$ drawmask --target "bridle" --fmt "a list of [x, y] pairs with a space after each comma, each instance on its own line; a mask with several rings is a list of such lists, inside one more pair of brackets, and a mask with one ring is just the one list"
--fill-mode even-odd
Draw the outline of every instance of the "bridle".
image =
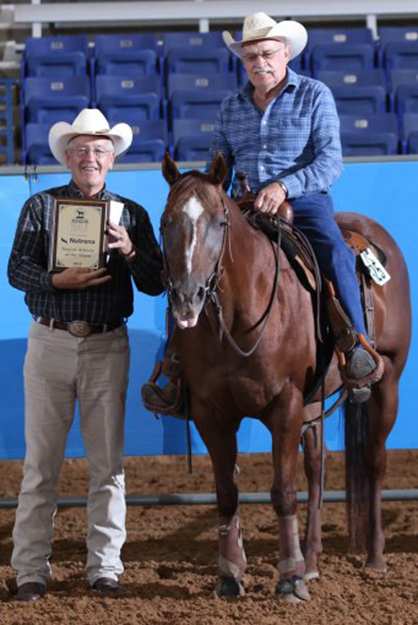
[[[275, 277], [272, 291], [267, 309], [263, 315], [263, 320], [259, 334], [253, 346], [247, 351], [241, 349], [230, 333], [224, 319], [222, 306], [219, 300], [218, 293], [219, 283], [223, 275], [223, 268], [222, 263], [227, 247], [232, 260], [230, 229], [231, 225], [230, 212], [224, 198], [221, 195], [221, 202], [223, 207], [225, 219], [222, 243], [220, 252], [213, 271], [207, 279], [204, 286], [206, 302], [204, 308], [206, 315], [210, 320], [210, 315], [207, 308], [206, 303], [211, 301], [218, 323], [218, 336], [220, 341], [225, 337], [235, 352], [242, 357], [249, 357], [255, 352], [259, 345], [264, 331], [268, 322], [278, 290], [280, 273], [279, 256], [281, 241], [281, 228], [280, 219], [277, 219], [277, 227], [278, 235], [277, 248], [270, 240], [275, 258]], [[173, 285], [164, 243], [164, 229], [161, 224], [160, 230], [163, 246], [163, 268], [162, 277], [165, 285], [170, 308], [172, 307], [173, 289]]]
[[[222, 196], [221, 201], [223, 208], [225, 217], [223, 235], [221, 249], [213, 271], [207, 279], [204, 288], [206, 298], [211, 298], [216, 291], [223, 272], [222, 267], [222, 263], [227, 243], [229, 240], [228, 233], [230, 225], [230, 212]], [[160, 232], [162, 237], [163, 249], [163, 267], [162, 278], [166, 288], [167, 296], [171, 305], [172, 301], [173, 285], [164, 243], [164, 230], [163, 226], [160, 226]]]

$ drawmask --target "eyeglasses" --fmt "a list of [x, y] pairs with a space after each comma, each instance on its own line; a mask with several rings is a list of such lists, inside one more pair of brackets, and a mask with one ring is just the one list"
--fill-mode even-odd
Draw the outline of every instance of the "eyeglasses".
[[242, 56], [243, 61], [251, 63], [255, 62], [259, 56], [260, 57], [266, 61], [272, 60], [277, 53], [282, 51], [285, 49], [284, 46], [281, 47], [275, 50], [267, 50], [261, 53], [257, 54], [247, 54]]
[[77, 158], [82, 158], [88, 156], [91, 152], [94, 157], [100, 160], [104, 158], [106, 154], [114, 151], [99, 147], [95, 148], [81, 147], [77, 147], [75, 148], [69, 148], [68, 151], [74, 153]]

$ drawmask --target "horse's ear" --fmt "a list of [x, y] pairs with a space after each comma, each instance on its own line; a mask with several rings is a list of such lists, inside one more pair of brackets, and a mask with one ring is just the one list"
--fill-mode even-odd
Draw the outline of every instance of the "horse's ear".
[[176, 165], [174, 161], [170, 156], [167, 149], [163, 158], [162, 163], [162, 172], [164, 177], [171, 187], [176, 181], [179, 178], [180, 174]]
[[226, 179], [227, 173], [227, 169], [225, 159], [221, 152], [217, 151], [212, 163], [209, 173], [209, 176], [212, 181], [213, 182], [218, 185], [222, 185]]

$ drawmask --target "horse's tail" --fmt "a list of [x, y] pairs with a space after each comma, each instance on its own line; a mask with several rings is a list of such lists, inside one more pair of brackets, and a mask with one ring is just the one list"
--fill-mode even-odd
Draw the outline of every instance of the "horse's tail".
[[355, 405], [347, 400], [344, 407], [345, 423], [345, 449], [347, 509], [348, 526], [351, 546], [356, 549], [364, 549], [366, 536], [368, 531], [370, 498], [370, 485], [367, 467], [368, 427], [367, 402]]

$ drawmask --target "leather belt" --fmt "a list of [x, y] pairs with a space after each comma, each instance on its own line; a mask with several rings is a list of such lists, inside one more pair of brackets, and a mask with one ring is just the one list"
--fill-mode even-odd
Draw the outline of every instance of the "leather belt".
[[123, 321], [111, 324], [89, 324], [88, 322], [81, 320], [77, 320], [70, 322], [66, 322], [44, 317], [35, 316], [34, 319], [37, 323], [51, 328], [63, 330], [70, 332], [73, 336], [80, 337], [85, 337], [95, 333], [105, 333], [116, 329], [122, 325]]

